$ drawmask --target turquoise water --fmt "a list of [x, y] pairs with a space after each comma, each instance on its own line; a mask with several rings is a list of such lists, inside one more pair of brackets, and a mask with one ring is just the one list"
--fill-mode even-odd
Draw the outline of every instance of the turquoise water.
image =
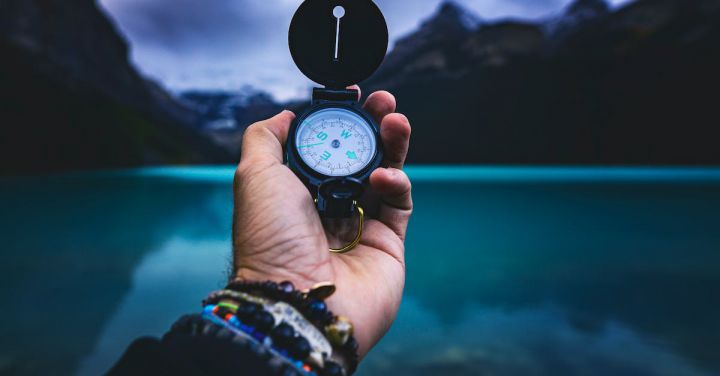
[[[408, 274], [405, 298], [395, 327], [362, 365], [360, 375], [720, 375], [720, 169], [418, 168], [409, 170], [414, 182], [416, 207], [407, 242]], [[133, 339], [143, 335], [161, 335], [180, 314], [199, 310], [199, 301], [208, 291], [223, 286], [229, 264], [232, 168], [174, 168], [0, 180], [0, 231], [3, 241], [0, 274], [0, 374], [98, 374], [109, 367]]]

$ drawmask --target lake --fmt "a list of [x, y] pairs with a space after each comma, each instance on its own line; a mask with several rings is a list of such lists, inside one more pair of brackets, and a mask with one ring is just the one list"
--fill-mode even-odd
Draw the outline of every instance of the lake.
[[[554, 168], [411, 167], [416, 207], [407, 241], [407, 281], [404, 299], [395, 327], [362, 364], [358, 375], [689, 375], [720, 375], [720, 169]], [[95, 375], [108, 369], [135, 337], [163, 334], [179, 315], [200, 311], [200, 301], [209, 291], [222, 287], [229, 270], [233, 167], [219, 168], [167, 168], [26, 178], [0, 178], [0, 229], [3, 261], [0, 265], [0, 374]]]

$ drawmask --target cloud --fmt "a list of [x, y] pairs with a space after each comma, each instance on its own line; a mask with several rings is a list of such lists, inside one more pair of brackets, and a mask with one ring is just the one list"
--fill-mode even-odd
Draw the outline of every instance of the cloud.
[[117, 21], [123, 31], [135, 45], [165, 49], [169, 52], [183, 56], [197, 54], [209, 54], [215, 56], [223, 56], [229, 51], [262, 45], [276, 39], [274, 26], [286, 23], [292, 14], [292, 7], [284, 6], [288, 10], [284, 12], [274, 7], [263, 5], [268, 3], [251, 0], [151, 0], [101, 0], [102, 4]]

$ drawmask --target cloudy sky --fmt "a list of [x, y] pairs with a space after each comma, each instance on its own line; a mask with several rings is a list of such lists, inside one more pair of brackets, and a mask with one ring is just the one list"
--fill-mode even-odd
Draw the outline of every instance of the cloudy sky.
[[[145, 75], [157, 80], [172, 91], [180, 91], [189, 89], [236, 90], [247, 84], [268, 91], [279, 99], [306, 97], [312, 84], [294, 66], [287, 47], [287, 30], [293, 14], [301, 0], [98, 0], [132, 45], [132, 61]], [[455, 0], [486, 20], [510, 17], [528, 19], [549, 17], [561, 11], [572, 0]], [[413, 30], [424, 19], [431, 15], [443, 0], [375, 0], [386, 16], [393, 40]], [[611, 0], [615, 5], [627, 0]]]

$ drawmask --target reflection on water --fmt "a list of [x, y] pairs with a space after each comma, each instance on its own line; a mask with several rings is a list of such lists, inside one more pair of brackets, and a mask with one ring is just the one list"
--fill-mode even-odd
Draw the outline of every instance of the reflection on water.
[[[408, 279], [405, 299], [396, 326], [361, 367], [361, 375], [407, 374], [576, 375], [711, 375], [720, 373], [720, 297], [720, 171], [662, 170], [446, 169], [413, 169], [417, 210], [408, 237]], [[231, 169], [187, 169], [179, 170], [153, 170], [86, 176], [0, 180], [0, 231], [5, 242], [0, 280], [0, 300], [4, 319], [0, 324], [0, 374], [97, 374], [108, 368], [134, 338], [144, 335], [161, 335], [178, 315], [199, 310], [199, 299], [225, 281], [230, 254]]]
[[[142, 273], [144, 264], [158, 254], [174, 238], [224, 241], [230, 231], [228, 201], [232, 198], [225, 185], [185, 182], [181, 184], [169, 179], [89, 177], [37, 178], [14, 181], [3, 180], [0, 184], [0, 229], [3, 241], [3, 261], [0, 272], [0, 301], [3, 317], [0, 329], [0, 374], [71, 374], [88, 354], [92, 354], [109, 322], [123, 307], [127, 298], [139, 289], [163, 288], [152, 279], [139, 282], [133, 277]], [[220, 252], [196, 247], [187, 253], [198, 256], [204, 264], [218, 266], [212, 271], [197, 265], [190, 265], [187, 269], [207, 272], [204, 279], [197, 279], [197, 275], [178, 270], [175, 284], [170, 290], [158, 291], [169, 307], [177, 307], [166, 300], [174, 298], [184, 306], [168, 314], [197, 310], [199, 296], [221, 284], [226, 268], [223, 263], [228, 251], [227, 247]], [[145, 327], [137, 322], [128, 322], [125, 331], [131, 335], [142, 335]], [[161, 309], [153, 299], [148, 299], [140, 310], [151, 312]], [[183, 258], [170, 258], [162, 261], [168, 266], [182, 264]], [[172, 322], [161, 315], [144, 319], [163, 321], [165, 328]]]
[[709, 375], [710, 373], [695, 368], [684, 359], [644, 336], [618, 323], [609, 321], [598, 331], [582, 330], [573, 325], [562, 308], [549, 306], [508, 310], [496, 307], [470, 306], [462, 309], [456, 322], [450, 325], [441, 322], [435, 314], [417, 303], [412, 297], [404, 302], [402, 318], [364, 369], [364, 374], [383, 375], [387, 374], [410, 375], [663, 375]]

